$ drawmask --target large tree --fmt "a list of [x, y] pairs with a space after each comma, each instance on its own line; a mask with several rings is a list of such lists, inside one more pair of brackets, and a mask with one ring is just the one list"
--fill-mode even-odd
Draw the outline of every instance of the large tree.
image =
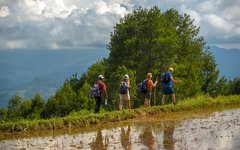
[[111, 39], [108, 47], [110, 51], [110, 55], [108, 59], [109, 67], [109, 71], [112, 72], [119, 66], [123, 65], [132, 70], [136, 71], [137, 82], [140, 82], [148, 72], [153, 72], [155, 76], [164, 72], [171, 66], [175, 68], [174, 76], [184, 81], [176, 87], [177, 96], [182, 98], [192, 96], [201, 93], [201, 90], [205, 89], [205, 92], [209, 85], [209, 82], [215, 81], [218, 76], [218, 73], [216, 68], [216, 64], [212, 55], [206, 52], [206, 46], [203, 37], [199, 36], [199, 32], [200, 28], [194, 25], [194, 20], [191, 20], [188, 14], [181, 15], [174, 9], [167, 10], [166, 12], [162, 13], [159, 8], [155, 6], [148, 10], [140, 8], [135, 11], [131, 14], [129, 14], [122, 19], [116, 25], [113, 32], [111, 34]]
[[136, 70], [138, 80], [144, 78], [146, 74], [154, 69], [164, 69], [160, 67], [165, 65], [169, 62], [173, 62], [171, 57], [174, 53], [177, 47], [178, 41], [174, 27], [172, 24], [168, 24], [166, 19], [157, 7], [154, 7], [149, 10], [139, 8], [139, 9], [128, 15], [124, 18], [114, 27], [114, 31], [111, 35], [111, 40], [109, 44], [110, 56], [108, 59], [111, 71], [113, 71], [116, 67], [120, 65], [124, 65], [128, 68], [132, 70]]

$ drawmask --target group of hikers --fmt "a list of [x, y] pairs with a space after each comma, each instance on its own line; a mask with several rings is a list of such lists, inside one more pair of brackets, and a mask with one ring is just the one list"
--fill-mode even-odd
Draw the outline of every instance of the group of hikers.
[[[169, 95], [173, 98], [172, 99], [174, 106], [176, 103], [176, 99], [173, 87], [173, 81], [174, 83], [178, 83], [182, 82], [179, 80], [175, 80], [173, 77], [174, 68], [170, 67], [167, 72], [162, 74], [161, 77], [161, 81], [163, 85], [162, 92], [163, 96], [162, 99], [162, 103], [163, 105], [165, 101], [167, 96]], [[97, 81], [93, 86], [91, 94], [92, 95], [91, 97], [95, 98], [96, 102], [95, 111], [95, 113], [99, 113], [101, 104], [102, 94], [103, 93], [104, 93], [105, 101], [105, 105], [107, 105], [108, 94], [106, 88], [107, 90], [107, 87], [105, 83], [103, 83], [103, 79], [104, 79], [103, 75], [99, 75]], [[119, 90], [119, 100], [120, 98], [119, 105], [119, 110], [123, 110], [123, 101], [126, 100], [128, 109], [131, 109], [131, 105], [130, 92], [131, 85], [129, 75], [125, 74], [121, 83]], [[145, 80], [142, 82], [138, 89], [139, 92], [144, 93], [145, 97], [144, 107], [150, 107], [151, 96], [152, 94], [153, 88], [157, 85], [158, 81], [157, 79], [154, 83], [152, 80], [152, 73], [148, 73]]]

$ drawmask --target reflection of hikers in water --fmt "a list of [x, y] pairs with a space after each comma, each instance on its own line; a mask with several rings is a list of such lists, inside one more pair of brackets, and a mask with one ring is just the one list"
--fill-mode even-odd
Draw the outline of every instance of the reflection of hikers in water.
[[164, 123], [164, 134], [163, 145], [166, 150], [173, 150], [174, 148], [174, 138], [173, 136], [175, 128], [175, 121], [172, 121]]
[[149, 149], [149, 150], [153, 150], [154, 148], [154, 144], [155, 140], [154, 142], [154, 137], [152, 133], [152, 128], [151, 124], [149, 124], [145, 126], [144, 129], [143, 133], [144, 134], [140, 135], [140, 139], [142, 140], [143, 144], [147, 146]]
[[108, 142], [109, 142], [107, 137], [105, 137], [105, 141], [103, 145], [103, 139], [101, 130], [100, 129], [97, 133], [96, 140], [89, 144], [92, 150], [106, 150], [108, 146]]
[[130, 133], [131, 129], [129, 125], [127, 131], [125, 134], [125, 130], [122, 126], [121, 131], [121, 142], [123, 149], [127, 150], [131, 150], [131, 144]]

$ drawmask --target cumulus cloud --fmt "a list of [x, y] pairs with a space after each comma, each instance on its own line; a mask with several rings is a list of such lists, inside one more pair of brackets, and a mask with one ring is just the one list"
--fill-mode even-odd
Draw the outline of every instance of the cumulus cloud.
[[130, 13], [125, 9], [127, 8], [123, 7], [118, 3], [109, 4], [109, 6], [106, 2], [102, 1], [96, 1], [98, 2], [94, 2], [92, 6], [92, 9], [95, 10], [96, 10], [97, 15], [103, 15], [107, 13], [119, 15], [119, 16], [123, 17], [128, 13]]
[[210, 15], [205, 15], [205, 19], [207, 19], [204, 21], [208, 21], [211, 25], [214, 28], [223, 32], [228, 33], [232, 31], [233, 27], [234, 27], [232, 23], [220, 16], [218, 16], [215, 14], [208, 14]]
[[42, 12], [46, 7], [47, 6], [45, 2], [38, 0], [35, 1], [31, 0], [24, 0], [22, 1], [24, 8], [25, 6], [25, 10], [29, 13], [27, 14], [33, 14], [40, 15]]
[[206, 39], [208, 44], [217, 45], [225, 45], [225, 48], [236, 46], [238, 42], [239, 44], [240, 38], [240, 20], [240, 14], [238, 10], [240, 9], [240, 1], [234, 0], [230, 1], [218, 0], [207, 0], [203, 1], [198, 1], [200, 2], [193, 7], [191, 4], [184, 5], [187, 7], [183, 7], [182, 11], [187, 13], [191, 15], [192, 18], [196, 20], [197, 24], [199, 25], [201, 29], [201, 33], [205, 38]]
[[177, 0], [173, 1], [165, 0], [148, 0], [144, 1], [140, 0], [90, 0], [86, 1], [78, 0], [70, 0], [66, 1], [62, 0], [20, 0], [16, 1], [8, 0], [0, 0], [0, 49], [12, 49], [16, 48], [37, 49], [66, 49], [99, 46], [106, 46], [110, 39], [110, 33], [113, 29], [113, 26], [124, 16], [140, 6], [145, 8], [149, 8], [155, 5], [159, 7], [163, 11], [172, 8], [178, 9], [180, 13], [187, 13], [195, 20], [195, 24], [201, 27], [201, 35], [204, 36], [208, 44], [235, 44], [240, 42], [240, 16], [239, 11], [240, 2], [237, 0], [233, 0], [226, 2], [223, 0], [198, 0], [194, 1], [186, 0]]
[[9, 10], [7, 6], [4, 6], [0, 8], [0, 17], [5, 17], [9, 15]]

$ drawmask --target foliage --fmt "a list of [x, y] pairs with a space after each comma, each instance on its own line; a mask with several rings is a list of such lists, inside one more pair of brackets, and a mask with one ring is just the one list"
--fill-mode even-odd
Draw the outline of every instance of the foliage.
[[41, 114], [43, 111], [44, 105], [44, 101], [41, 97], [39, 93], [35, 93], [37, 94], [31, 99], [31, 108], [30, 115], [28, 117], [32, 119], [39, 119], [41, 118]]
[[95, 100], [90, 98], [89, 97], [89, 90], [91, 86], [94, 82], [96, 82], [98, 75], [101, 74], [105, 76], [106, 65], [104, 60], [99, 60], [89, 68], [87, 72], [82, 75], [80, 79], [78, 79], [77, 74], [71, 75], [73, 76], [65, 81], [63, 86], [56, 92], [55, 96], [54, 96], [49, 99], [44, 107], [45, 108], [43, 114], [44, 118], [46, 118], [56, 116], [65, 116], [72, 112], [73, 111], [80, 111], [85, 109], [91, 111], [89, 110], [93, 110], [95, 104]]
[[8, 103], [8, 111], [7, 113], [8, 119], [12, 120], [16, 120], [21, 118], [21, 110], [22, 98], [19, 96], [16, 96], [12, 97]]
[[7, 109], [1, 108], [0, 109], [0, 122], [4, 122], [6, 120], [7, 116]]
[[231, 92], [229, 93], [232, 94], [240, 94], [240, 77], [237, 78], [236, 77], [233, 81], [229, 81], [229, 88]]
[[32, 101], [30, 100], [24, 100], [22, 103], [21, 107], [22, 115], [23, 118], [28, 118], [29, 114], [30, 116], [32, 109], [31, 111]]
[[[149, 71], [159, 76], [162, 73], [167, 71], [167, 69], [171, 66], [175, 67], [175, 71], [174, 75], [183, 81], [182, 84], [178, 85], [175, 90], [178, 94], [178, 98], [191, 97], [200, 94], [203, 86], [206, 90], [209, 85], [209, 78], [213, 83], [218, 77], [218, 72], [214, 58], [212, 56], [205, 47], [205, 43], [202, 37], [198, 36], [199, 32], [199, 27], [196, 27], [188, 14], [181, 15], [174, 9], [168, 10], [162, 14], [158, 7], [153, 7], [148, 10], [140, 8], [120, 20], [120, 23], [116, 24], [113, 33], [111, 33], [111, 40], [108, 46], [110, 53], [108, 60], [109, 66], [109, 70], [113, 72], [115, 68], [120, 65], [123, 65], [132, 70], [136, 71], [137, 82], [140, 82]], [[207, 74], [207, 76], [202, 76], [202, 74]], [[158, 88], [162, 85], [158, 85]], [[192, 89], [190, 90], [184, 90], [186, 89]]]
[[76, 109], [74, 110], [78, 111], [81, 110], [85, 110], [85, 109], [89, 111], [92, 110], [93, 110], [95, 104], [95, 100], [89, 97], [89, 90], [91, 86], [89, 83], [85, 82], [85, 83], [81, 88], [79, 91], [77, 101], [75, 103], [75, 107]]
[[94, 124], [116, 122], [125, 120], [144, 116], [148, 116], [156, 114], [160, 114], [165, 115], [162, 113], [181, 112], [179, 111], [193, 110], [209, 108], [225, 108], [228, 106], [233, 106], [236, 108], [240, 106], [240, 95], [234, 95], [232, 96], [221, 96], [214, 98], [207, 96], [200, 96], [193, 98], [186, 99], [180, 102], [176, 105], [168, 104], [170, 105], [155, 106], [147, 109], [145, 108], [140, 108], [129, 110], [118, 111], [108, 112], [102, 112], [99, 114], [94, 114], [90, 113], [86, 110], [78, 112], [73, 112], [69, 115], [61, 118], [51, 118], [47, 120], [40, 119], [36, 120], [24, 120], [4, 122], [0, 123], [0, 132], [11, 132], [27, 130], [37, 130], [52, 129], [50, 130], [59, 129], [77, 127], [85, 127]]
[[207, 51], [203, 54], [203, 65], [204, 67], [202, 68], [201, 75], [203, 81], [203, 85], [202, 85], [201, 89], [205, 94], [208, 93], [211, 95], [215, 95], [220, 92], [219, 89], [217, 93], [216, 92], [216, 88], [221, 87], [220, 83], [225, 79], [220, 79], [219, 84], [217, 83], [219, 72], [218, 68], [217, 70], [217, 65], [214, 58], [209, 50], [205, 50]]
[[[92, 85], [96, 82], [98, 75], [100, 75], [100, 74], [104, 76], [105, 78], [109, 75], [108, 74], [106, 71], [107, 66], [106, 61], [107, 60], [98, 60], [97, 62], [90, 67], [89, 68], [87, 72], [84, 77], [86, 78], [86, 81]], [[82, 82], [84, 81], [80, 79]]]
[[44, 114], [45, 117], [56, 116], [64, 116], [70, 113], [75, 107], [75, 103], [73, 103], [77, 101], [77, 95], [74, 91], [73, 87], [72, 87], [70, 82], [67, 79], [63, 86], [57, 91], [54, 97], [50, 98], [47, 102], [45, 106], [45, 110]]

